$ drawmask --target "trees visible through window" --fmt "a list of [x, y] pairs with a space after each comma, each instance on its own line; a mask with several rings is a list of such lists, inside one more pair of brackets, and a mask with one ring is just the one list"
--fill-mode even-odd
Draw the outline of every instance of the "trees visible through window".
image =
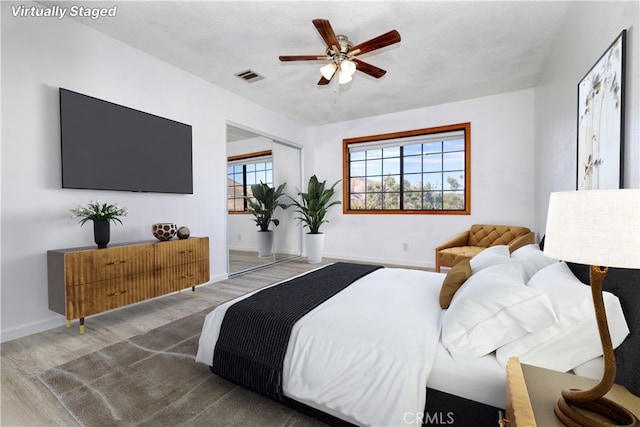
[[243, 213], [247, 211], [246, 202], [243, 196], [251, 196], [251, 185], [262, 182], [271, 186], [273, 181], [273, 169], [271, 151], [251, 153], [244, 155], [229, 157], [227, 165], [227, 199], [228, 211], [231, 213]]
[[470, 214], [470, 122], [448, 126], [348, 139], [343, 140], [344, 172], [344, 213], [411, 213], [434, 214]]

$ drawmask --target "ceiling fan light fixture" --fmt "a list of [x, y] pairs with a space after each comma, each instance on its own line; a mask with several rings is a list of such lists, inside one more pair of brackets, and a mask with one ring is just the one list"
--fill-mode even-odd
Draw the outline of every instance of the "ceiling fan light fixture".
[[325, 79], [330, 80], [333, 76], [337, 68], [336, 64], [332, 62], [328, 64], [322, 67], [321, 67], [320, 71], [322, 75]]
[[313, 19], [313, 24], [323, 40], [326, 48], [325, 55], [284, 55], [279, 57], [280, 61], [305, 61], [328, 60], [330, 63], [320, 68], [322, 77], [317, 84], [323, 86], [330, 84], [331, 80], [338, 74], [339, 84], [349, 83], [356, 70], [377, 79], [382, 78], [387, 71], [355, 58], [357, 56], [377, 50], [401, 41], [400, 35], [395, 29], [354, 46], [345, 35], [336, 35], [328, 19]]
[[352, 79], [352, 75], [350, 75], [344, 72], [340, 71], [339, 74], [339, 84], [341, 85], [350, 82]]
[[356, 70], [356, 64], [352, 61], [346, 59], [342, 61], [341, 60], [340, 67], [341, 74], [345, 74], [351, 77], [355, 72]]

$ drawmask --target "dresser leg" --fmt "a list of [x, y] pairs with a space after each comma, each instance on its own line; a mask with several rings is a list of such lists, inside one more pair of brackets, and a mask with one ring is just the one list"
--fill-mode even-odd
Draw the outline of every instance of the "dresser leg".
[[195, 286], [193, 286], [192, 289], [192, 297], [195, 297], [196, 292], [195, 290]]
[[80, 326], [79, 328], [80, 334], [84, 334], [85, 333], [85, 329], [84, 318], [80, 318]]
[[66, 321], [66, 327], [69, 328], [71, 327], [71, 321], [72, 320], [68, 319]]

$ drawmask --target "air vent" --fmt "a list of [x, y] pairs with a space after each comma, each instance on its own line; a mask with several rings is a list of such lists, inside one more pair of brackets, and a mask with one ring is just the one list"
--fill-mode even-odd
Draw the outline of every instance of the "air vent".
[[234, 75], [236, 76], [250, 83], [251, 83], [264, 79], [264, 77], [256, 73], [255, 71], [251, 70], [247, 70], [236, 74]]

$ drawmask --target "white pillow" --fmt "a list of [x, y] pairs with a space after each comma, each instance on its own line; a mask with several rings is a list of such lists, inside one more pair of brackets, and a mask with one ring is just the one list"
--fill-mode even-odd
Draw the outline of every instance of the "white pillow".
[[[559, 323], [542, 330], [524, 336], [499, 348], [496, 353], [497, 361], [504, 366], [511, 356], [518, 356], [521, 362], [560, 371], [566, 372], [602, 354], [601, 343], [598, 333], [590, 287], [580, 282], [573, 274], [565, 262], [559, 262], [550, 265], [539, 271], [528, 283], [528, 287], [546, 292], [551, 298]], [[602, 292], [612, 341], [614, 348], [620, 345], [629, 331], [618, 297], [608, 292]]]
[[531, 244], [520, 247], [511, 254], [511, 257], [522, 262], [525, 276], [525, 282], [528, 282], [538, 271], [551, 264], [558, 262], [558, 260], [546, 257], [543, 252], [537, 244]]
[[512, 262], [510, 255], [509, 249], [507, 245], [497, 245], [486, 248], [470, 259], [470, 263], [472, 271], [472, 275], [485, 268], [502, 263]]
[[499, 347], [524, 335], [547, 327], [556, 322], [551, 302], [544, 292], [524, 286], [522, 265], [517, 262], [509, 262], [488, 267], [471, 276], [460, 288], [453, 298], [449, 307], [443, 315], [441, 341], [455, 360], [467, 360], [477, 358], [492, 352]]

